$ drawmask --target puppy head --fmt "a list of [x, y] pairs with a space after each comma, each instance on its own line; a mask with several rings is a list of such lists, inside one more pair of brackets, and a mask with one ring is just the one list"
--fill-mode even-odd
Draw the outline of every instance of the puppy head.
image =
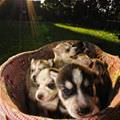
[[30, 79], [33, 81], [37, 80], [36, 79], [37, 74], [38, 75], [40, 71], [46, 68], [50, 68], [52, 66], [52, 62], [49, 60], [35, 59], [37, 60], [33, 59], [32, 58], [30, 65], [30, 72], [29, 70], [30, 74]]
[[29, 71], [29, 75], [26, 76], [28, 76], [27, 80], [28, 79], [26, 83], [27, 84], [27, 88], [29, 93], [28, 93], [31, 100], [36, 101], [37, 101], [38, 105], [41, 107], [43, 107], [47, 109], [52, 111], [56, 110], [58, 101], [57, 92], [54, 81], [53, 80], [51, 76], [51, 72], [52, 70], [54, 74], [54, 72], [51, 68], [52, 64], [51, 65], [51, 61], [43, 60], [38, 60], [32, 59], [31, 62]]
[[99, 98], [96, 94], [96, 81], [98, 81], [97, 75], [96, 72], [92, 71], [80, 66], [81, 65], [73, 64], [67, 64], [69, 65], [65, 65], [60, 71], [57, 77], [56, 81], [56, 85], [58, 90], [58, 94], [60, 99], [70, 115], [74, 118], [78, 118], [87, 116], [95, 114], [98, 112], [99, 112], [99, 105], [98, 107], [99, 102]]
[[41, 71], [38, 75], [37, 75], [35, 84], [37, 85], [37, 89], [35, 95], [35, 99], [38, 101], [39, 105], [43, 107], [52, 111], [52, 110], [56, 110], [57, 108], [58, 102], [58, 98], [57, 91], [53, 78], [52, 80], [51, 72], [55, 72], [49, 69], [51, 68], [46, 68], [42, 70]]
[[63, 60], [64, 59], [69, 58], [75, 55], [76, 55], [76, 49], [75, 51], [76, 47], [73, 47], [72, 44], [65, 42], [66, 43], [62, 43], [58, 44], [54, 49], [53, 47], [53, 51], [55, 56], [55, 60], [59, 59]]
[[28, 93], [29, 98], [34, 101], [35, 101], [35, 94], [37, 89], [37, 85], [33, 83], [36, 83], [36, 78], [40, 71], [45, 68], [49, 67], [49, 64], [47, 60], [43, 60], [39, 59], [40, 60], [32, 58], [30, 62], [30, 64], [29, 68], [27, 72], [26, 79], [26, 86]]

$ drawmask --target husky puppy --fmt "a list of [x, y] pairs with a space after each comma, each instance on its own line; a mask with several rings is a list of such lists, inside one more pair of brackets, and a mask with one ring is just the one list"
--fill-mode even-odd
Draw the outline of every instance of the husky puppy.
[[55, 48], [53, 48], [54, 55], [55, 55], [54, 59], [54, 63], [55, 67], [59, 68], [65, 65], [65, 64], [72, 63], [77, 63], [82, 65], [89, 66], [91, 63], [91, 59], [88, 57], [89, 56], [83, 53], [77, 54], [80, 53], [76, 51], [78, 51], [77, 48], [78, 50], [78, 45], [74, 45], [74, 47], [72, 44], [65, 42], [66, 43], [62, 43], [58, 44]]
[[[63, 42], [57, 45], [57, 46], [53, 48], [54, 56], [55, 56], [54, 59], [54, 64], [55, 62], [56, 66], [60, 66], [60, 67], [64, 65], [64, 63], [67, 63], [71, 61], [72, 59], [69, 58], [81, 58], [81, 56], [84, 60], [85, 57], [85, 61], [86, 59], [89, 65], [90, 61], [89, 57], [92, 58], [97, 58], [98, 51], [99, 52], [101, 52], [101, 49], [94, 45], [88, 42], [78, 42], [74, 44], [72, 44], [67, 42]], [[78, 59], [82, 64], [82, 62], [83, 60]]]
[[51, 69], [52, 64], [47, 60], [40, 60], [42, 59], [38, 60], [32, 59], [30, 65], [30, 67], [27, 74], [26, 85], [27, 90], [29, 99], [35, 103], [36, 103], [38, 108], [43, 108], [43, 110], [48, 111], [56, 111], [58, 104], [58, 96], [56, 87], [53, 79], [51, 78], [54, 77], [54, 74], [50, 74], [52, 73], [50, 72], [54, 73], [55, 70]]
[[37, 76], [36, 79], [36, 83], [38, 87], [38, 88], [35, 94], [35, 98], [38, 102], [38, 106], [39, 105], [45, 108], [46, 109], [50, 110], [51, 111], [55, 111], [57, 109], [58, 103], [58, 96], [56, 87], [53, 79], [52, 78], [52, 73], [51, 75], [52, 70], [48, 68], [46, 68], [42, 70], [41, 71]]
[[[55, 75], [57, 76], [56, 78], [58, 79], [54, 79], [58, 90], [58, 93], [59, 97], [67, 112], [71, 117], [79, 119], [80, 118], [94, 115], [98, 113], [101, 109], [105, 107], [101, 105], [105, 105], [101, 103], [104, 102], [105, 96], [109, 96], [108, 95], [110, 88], [106, 89], [107, 84], [106, 83], [106, 82], [104, 83], [105, 80], [108, 79], [107, 81], [111, 80], [109, 78], [109, 77], [102, 78], [103, 80], [103, 82], [101, 82], [102, 73], [103, 72], [99, 73], [99, 67], [96, 68], [97, 72], [88, 68], [86, 68], [77, 64], [71, 63], [73, 64], [68, 64], [63, 67], [59, 72], [60, 73]], [[100, 65], [101, 67], [100, 63], [98, 66]], [[108, 86], [110, 86], [109, 84]], [[105, 77], [105, 74], [104, 75]], [[106, 103], [106, 100], [105, 101]]]
[[54, 56], [54, 63], [55, 67], [59, 68], [63, 66], [65, 63], [70, 62], [70, 58], [76, 55], [75, 48], [76, 50], [76, 47], [72, 47], [72, 44], [71, 44], [67, 42], [63, 42], [65, 43], [61, 43], [57, 45], [57, 46], [53, 48]]

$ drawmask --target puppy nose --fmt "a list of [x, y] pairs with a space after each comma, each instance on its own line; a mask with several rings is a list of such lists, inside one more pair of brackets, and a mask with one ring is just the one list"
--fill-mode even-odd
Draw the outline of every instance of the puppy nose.
[[43, 95], [42, 94], [38, 94], [37, 96], [39, 100], [42, 100], [43, 99]]
[[90, 113], [91, 110], [90, 107], [86, 106], [87, 107], [81, 107], [79, 110], [80, 113], [85, 115]]

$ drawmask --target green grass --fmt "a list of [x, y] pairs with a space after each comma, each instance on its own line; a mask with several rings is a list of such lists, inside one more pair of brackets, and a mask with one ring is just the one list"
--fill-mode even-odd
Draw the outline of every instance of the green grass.
[[113, 33], [101, 30], [87, 29], [89, 28], [76, 27], [68, 25], [60, 24], [55, 24], [56, 26], [62, 28], [70, 30], [74, 32], [75, 32], [88, 35], [100, 38], [101, 39], [103, 39], [107, 41], [118, 42], [119, 44], [120, 40], [118, 40], [117, 35], [116, 37], [115, 33]]
[[104, 50], [113, 54], [115, 54], [120, 55], [120, 40], [117, 39], [116, 33], [114, 33], [102, 30], [83, 28], [85, 27], [75, 27], [72, 25], [53, 23], [33, 23], [31, 24], [35, 26], [35, 33], [33, 36], [31, 29], [30, 22], [6, 22], [0, 21], [0, 64], [1, 64], [11, 56], [20, 52], [31, 50], [38, 48], [44, 45], [52, 42], [55, 41], [75, 39], [85, 41], [89, 41], [94, 43], [98, 45]]

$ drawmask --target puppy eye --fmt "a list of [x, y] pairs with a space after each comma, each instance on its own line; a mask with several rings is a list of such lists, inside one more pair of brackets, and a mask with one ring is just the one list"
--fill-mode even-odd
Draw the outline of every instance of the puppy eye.
[[54, 90], [56, 87], [54, 81], [50, 82], [52, 83], [47, 84], [47, 87], [50, 89]]
[[90, 85], [84, 88], [84, 92], [89, 95], [92, 96], [94, 95], [93, 87], [94, 86]]
[[39, 84], [35, 81], [33, 81], [33, 85], [37, 88], [41, 85]]
[[65, 49], [66, 52], [69, 52], [70, 51], [70, 47], [68, 46], [66, 46]]
[[63, 93], [67, 95], [68, 94], [70, 90], [66, 88], [64, 88], [63, 91]]
[[65, 88], [62, 90], [62, 94], [64, 98], [65, 99], [67, 99], [70, 95], [71, 97], [72, 91], [72, 90]]
[[36, 76], [34, 75], [32, 79], [32, 81], [35, 87], [39, 87], [40, 86], [37, 82], [36, 80]]
[[92, 88], [92, 86], [88, 86], [87, 90], [88, 88], [88, 91], [87, 91], [90, 96], [94, 96], [93, 86]]
[[66, 52], [69, 52], [70, 51], [69, 47], [67, 50], [66, 48]]

